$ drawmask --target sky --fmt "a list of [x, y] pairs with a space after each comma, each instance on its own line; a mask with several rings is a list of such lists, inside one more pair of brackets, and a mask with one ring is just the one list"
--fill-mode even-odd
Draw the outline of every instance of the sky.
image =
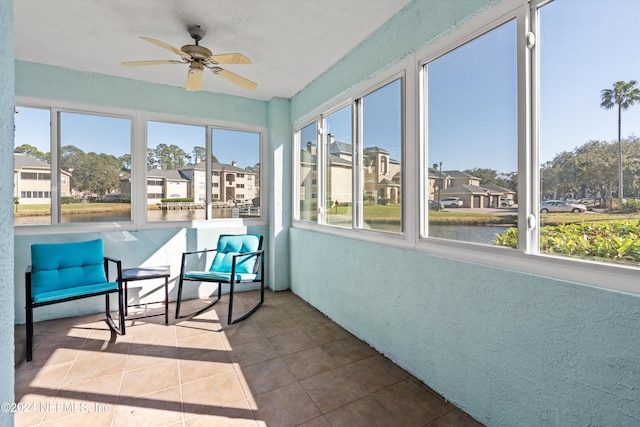
[[[540, 163], [550, 160], [559, 152], [573, 149], [591, 140], [615, 141], [617, 137], [617, 111], [600, 109], [601, 90], [612, 87], [617, 80], [640, 80], [640, 54], [637, 45], [639, 34], [637, 20], [640, 15], [640, 0], [558, 0], [541, 8], [541, 32], [537, 35], [540, 51], [541, 84]], [[443, 170], [489, 168], [501, 173], [513, 172], [517, 169], [515, 43], [515, 22], [510, 22], [428, 64], [429, 103], [428, 108], [429, 164], [443, 162]], [[378, 146], [389, 150], [393, 159], [401, 160], [399, 116], [400, 112], [399, 83], [395, 82], [365, 97], [364, 132], [366, 146]], [[63, 145], [75, 145], [86, 151], [107, 152], [119, 156], [126, 152], [129, 121], [96, 119], [70, 114], [65, 120], [70, 125], [63, 129]], [[237, 162], [241, 168], [259, 163], [258, 135], [253, 133], [216, 130], [213, 137], [214, 153], [222, 163]], [[17, 107], [20, 113], [16, 115], [16, 145], [30, 144], [49, 152], [49, 112]], [[158, 143], [175, 144], [188, 151], [195, 145], [204, 145], [203, 127], [170, 124], [160, 125], [150, 124], [150, 147]], [[329, 131], [341, 142], [351, 143], [351, 114], [348, 108], [329, 116]], [[624, 111], [622, 117], [622, 136], [640, 135], [640, 103]], [[315, 131], [302, 133], [302, 142], [315, 139]]]

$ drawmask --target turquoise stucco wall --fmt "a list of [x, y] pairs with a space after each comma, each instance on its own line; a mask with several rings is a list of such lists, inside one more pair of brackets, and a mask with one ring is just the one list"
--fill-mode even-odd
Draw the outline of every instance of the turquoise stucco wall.
[[[14, 358], [14, 329], [13, 325], [14, 309], [13, 266], [14, 261], [13, 236], [13, 187], [12, 182], [13, 164], [14, 105], [13, 18], [13, 1], [0, 1], [0, 70], [0, 250], [0, 276], [3, 280], [3, 284], [0, 289], [0, 402], [14, 402], [14, 378], [13, 374]], [[0, 411], [0, 426], [13, 426], [13, 413]]]
[[289, 289], [289, 253], [288, 230], [291, 223], [291, 155], [292, 151], [291, 128], [288, 122], [290, 111], [290, 101], [282, 98], [275, 98], [270, 101], [268, 106], [269, 126], [269, 183], [268, 187], [273, 201], [269, 215], [269, 226], [271, 241], [268, 248], [271, 255], [274, 259], [273, 268], [269, 270], [270, 281], [273, 285], [275, 290]]
[[267, 127], [267, 103], [263, 101], [208, 92], [188, 92], [181, 88], [116, 77], [95, 73], [82, 72], [48, 65], [16, 61], [16, 77], [15, 91], [16, 95], [99, 106], [103, 106], [177, 115], [199, 118], [209, 118], [258, 126]]
[[291, 229], [291, 290], [483, 423], [493, 426], [566, 426], [570, 425], [629, 426], [640, 425], [640, 297], [547, 278], [452, 260], [300, 229]]
[[[640, 425], [640, 297], [579, 284], [464, 262], [318, 232], [293, 228], [289, 233], [291, 265], [291, 290], [480, 421], [491, 426]], [[325, 107], [341, 94], [357, 85], [497, 2], [486, 0], [414, 0], [368, 39], [292, 99], [291, 122]]]

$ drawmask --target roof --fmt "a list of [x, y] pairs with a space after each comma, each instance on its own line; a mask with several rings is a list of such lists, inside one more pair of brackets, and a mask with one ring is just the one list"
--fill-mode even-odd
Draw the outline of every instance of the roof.
[[189, 182], [181, 175], [179, 171], [175, 170], [166, 170], [151, 168], [153, 169], [148, 169], [147, 174], [147, 178], [162, 178], [166, 180], [178, 181], [182, 181]]
[[20, 154], [14, 154], [14, 169], [21, 169], [26, 167], [33, 168], [50, 169], [50, 165], [47, 163], [38, 159]]

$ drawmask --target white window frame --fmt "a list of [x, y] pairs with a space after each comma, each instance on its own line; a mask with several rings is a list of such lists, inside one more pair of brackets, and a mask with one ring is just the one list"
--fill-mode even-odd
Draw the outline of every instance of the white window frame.
[[[353, 99], [364, 97], [365, 88], [379, 84], [389, 76], [391, 71], [405, 73], [403, 100], [404, 112], [403, 166], [403, 234], [378, 233], [360, 229], [351, 229], [325, 225], [319, 214], [317, 222], [301, 221], [299, 211], [299, 192], [293, 190], [293, 227], [427, 253], [432, 255], [514, 271], [615, 290], [640, 294], [640, 285], [637, 279], [639, 268], [635, 266], [584, 260], [539, 253], [539, 187], [538, 130], [539, 98], [537, 46], [527, 47], [527, 43], [534, 41], [538, 32], [537, 9], [551, 0], [514, 0], [501, 2], [479, 14], [451, 32], [400, 61], [384, 72], [295, 122], [292, 129], [294, 142], [292, 167], [293, 189], [299, 188], [298, 176], [300, 143], [297, 132], [314, 121], [322, 123], [321, 118]], [[427, 237], [427, 214], [424, 186], [429, 163], [427, 157], [427, 132], [425, 118], [424, 64], [513, 19], [516, 19], [517, 47], [517, 85], [518, 191], [519, 199], [518, 222], [519, 236], [518, 249], [431, 238]], [[318, 204], [324, 208], [324, 159], [319, 158], [318, 183]], [[412, 183], [404, 177], [418, 177]]]
[[[261, 206], [260, 216], [241, 218], [213, 218], [209, 214], [206, 220], [182, 221], [147, 221], [147, 215], [146, 132], [148, 121], [182, 124], [186, 125], [201, 126], [206, 129], [207, 148], [211, 153], [210, 140], [211, 129], [223, 129], [260, 134], [260, 182], [267, 184], [268, 180], [265, 175], [267, 168], [267, 131], [266, 127], [209, 119], [202, 119], [136, 110], [124, 109], [21, 96], [16, 96], [15, 103], [19, 107], [44, 109], [50, 112], [51, 171], [59, 171], [59, 133], [57, 117], [59, 112], [66, 112], [89, 115], [131, 119], [131, 198], [140, 202], [131, 204], [131, 221], [110, 222], [60, 223], [60, 213], [59, 174], [52, 172], [51, 183], [52, 208], [51, 217], [56, 220], [50, 224], [14, 226], [14, 234], [19, 235], [56, 234], [89, 232], [128, 231], [182, 227], [193, 228], [203, 225], [266, 225], [268, 217], [268, 192], [264, 188], [260, 189]], [[207, 207], [211, 208], [211, 189], [209, 185]]]
[[[319, 225], [324, 232], [328, 227], [338, 234], [347, 233], [353, 233], [369, 235], [373, 239], [378, 239], [385, 242], [404, 239], [407, 217], [406, 198], [405, 181], [406, 171], [405, 164], [408, 159], [406, 145], [406, 125], [407, 109], [405, 91], [407, 78], [404, 67], [395, 65], [381, 78], [361, 86], [350, 92], [330, 107], [308, 116], [294, 124], [292, 137], [293, 143], [292, 168], [293, 184], [292, 205], [294, 225], [301, 228], [309, 228], [314, 229]], [[362, 179], [362, 159], [363, 153], [362, 128], [362, 99], [368, 95], [397, 80], [400, 80], [401, 124], [401, 140], [402, 184], [400, 197], [402, 202], [401, 215], [402, 232], [398, 233], [363, 228], [363, 215], [361, 203], [364, 189]], [[327, 223], [326, 218], [327, 207], [326, 202], [326, 163], [328, 154], [324, 142], [327, 117], [347, 106], [351, 106], [352, 112], [352, 157], [353, 161], [352, 172], [352, 227], [342, 227]], [[300, 220], [299, 177], [300, 153], [301, 147], [300, 130], [315, 122], [317, 126], [316, 166], [317, 204], [317, 218], [316, 222]]]

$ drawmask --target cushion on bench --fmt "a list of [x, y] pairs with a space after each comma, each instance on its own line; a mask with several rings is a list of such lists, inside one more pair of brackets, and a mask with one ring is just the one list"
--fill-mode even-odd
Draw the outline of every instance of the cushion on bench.
[[104, 255], [102, 241], [98, 239], [84, 242], [53, 244], [35, 244], [31, 245], [32, 261], [31, 273], [32, 297], [34, 302], [52, 301], [113, 288], [117, 289], [117, 282], [107, 282], [104, 267]]

